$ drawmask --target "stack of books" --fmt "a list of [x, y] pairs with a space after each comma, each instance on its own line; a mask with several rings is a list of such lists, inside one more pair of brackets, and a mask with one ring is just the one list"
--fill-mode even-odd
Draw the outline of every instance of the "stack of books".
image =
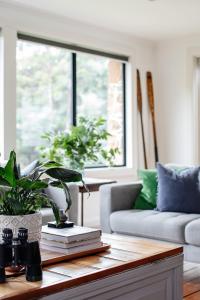
[[101, 241], [101, 230], [91, 228], [76, 226], [69, 228], [65, 228], [61, 229], [51, 228], [47, 226], [42, 226], [42, 235], [40, 243], [40, 247], [43, 249], [55, 252], [66, 254], [72, 254], [84, 251], [95, 249], [100, 247], [103, 245]]

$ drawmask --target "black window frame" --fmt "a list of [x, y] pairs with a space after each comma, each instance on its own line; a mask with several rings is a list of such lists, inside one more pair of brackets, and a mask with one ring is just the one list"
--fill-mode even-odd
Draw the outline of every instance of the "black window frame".
[[[77, 52], [81, 52], [90, 54], [100, 56], [117, 60], [122, 62], [122, 76], [123, 110], [123, 164], [114, 166], [115, 167], [122, 167], [126, 166], [127, 162], [126, 139], [126, 64], [128, 61], [128, 56], [106, 52], [101, 51], [87, 48], [73, 44], [69, 44], [55, 41], [44, 38], [29, 35], [19, 32], [17, 35], [18, 40], [22, 40], [52, 46], [62, 48], [66, 48], [64, 49], [72, 51], [71, 55], [72, 85], [72, 103], [71, 120], [71, 124], [76, 127], [77, 121]], [[95, 166], [87, 167], [87, 169], [100, 168], [104, 168], [108, 167], [103, 165], [101, 166]]]

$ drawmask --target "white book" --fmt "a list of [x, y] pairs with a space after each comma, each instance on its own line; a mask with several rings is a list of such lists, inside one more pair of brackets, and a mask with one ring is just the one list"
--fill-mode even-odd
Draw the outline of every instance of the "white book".
[[101, 235], [101, 230], [92, 228], [77, 226], [75, 226], [70, 228], [66, 228], [58, 229], [49, 227], [46, 225], [42, 227], [42, 238], [45, 239], [49, 240], [62, 242], [69, 243], [81, 241], [86, 241], [84, 240], [99, 238]]
[[66, 249], [73, 248], [71, 247], [83, 246], [88, 245], [93, 243], [93, 244], [101, 241], [100, 236], [99, 238], [86, 240], [87, 241], [81, 241], [68, 243], [56, 241], [48, 240], [43, 238], [40, 240], [40, 244], [49, 246], [61, 248]]
[[46, 250], [60, 253], [65, 254], [73, 254], [78, 253], [84, 251], [95, 249], [100, 247], [104, 244], [101, 242], [96, 242], [98, 243], [93, 243], [88, 245], [82, 246], [73, 247], [68, 249], [64, 249], [57, 247], [49, 246], [44, 244], [40, 244], [41, 249], [42, 249]]

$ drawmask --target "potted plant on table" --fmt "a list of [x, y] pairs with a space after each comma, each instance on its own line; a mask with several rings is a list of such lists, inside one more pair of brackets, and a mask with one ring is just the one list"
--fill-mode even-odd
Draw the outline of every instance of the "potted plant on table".
[[44, 203], [48, 203], [52, 207], [56, 222], [58, 225], [60, 222], [60, 215], [59, 210], [55, 203], [44, 193], [44, 190], [50, 186], [58, 187], [63, 189], [66, 197], [67, 209], [69, 209], [71, 205], [71, 199], [67, 183], [70, 182], [75, 182], [82, 181], [82, 175], [75, 171], [64, 168], [59, 164], [53, 161], [49, 161], [42, 163], [35, 161], [25, 169], [22, 173], [19, 166], [16, 161], [16, 155], [14, 151], [11, 151], [9, 159], [5, 167], [0, 167], [0, 233], [2, 233], [3, 228], [8, 227], [12, 229], [15, 235], [17, 232], [19, 227], [26, 227], [29, 231], [29, 239], [39, 240], [40, 238], [42, 223], [42, 216], [39, 211], [42, 207]]
[[101, 118], [95, 119], [90, 120], [80, 116], [77, 126], [72, 126], [69, 131], [51, 132], [46, 133], [41, 137], [46, 141], [45, 145], [40, 147], [40, 154], [43, 159], [49, 159], [61, 163], [67, 167], [83, 172], [85, 167], [95, 163], [102, 165], [108, 165], [112, 166], [114, 164], [114, 160], [117, 154], [119, 154], [119, 148], [116, 147], [112, 148], [107, 147], [107, 140], [111, 135], [105, 128], [105, 119]]

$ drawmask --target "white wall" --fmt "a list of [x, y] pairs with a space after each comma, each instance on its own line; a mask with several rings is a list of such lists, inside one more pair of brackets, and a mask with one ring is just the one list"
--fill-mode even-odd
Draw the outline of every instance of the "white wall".
[[[30, 10], [22, 6], [14, 6], [9, 4], [5, 1], [1, 1], [0, 6], [0, 26], [3, 38], [1, 42], [1, 49], [5, 49], [1, 53], [1, 60], [4, 64], [0, 75], [3, 80], [3, 89], [1, 95], [0, 118], [1, 133], [0, 140], [0, 151], [6, 159], [10, 150], [15, 148], [16, 127], [15, 124], [16, 99], [16, 85], [15, 78], [16, 72], [15, 49], [17, 32], [25, 33], [68, 43], [74, 43], [83, 46], [105, 51], [109, 51], [114, 53], [128, 55], [129, 61], [127, 68], [127, 134], [128, 166], [125, 168], [111, 169], [86, 172], [86, 175], [105, 178], [112, 178], [118, 181], [132, 181], [136, 176], [136, 171], [138, 167], [143, 165], [141, 146], [138, 140], [141, 141], [140, 136], [140, 127], [138, 127], [138, 120], [136, 98], [136, 69], [138, 68], [141, 72], [144, 107], [145, 132], [147, 141], [147, 149], [149, 166], [153, 166], [152, 138], [149, 114], [146, 97], [146, 91], [145, 74], [148, 69], [154, 72], [154, 60], [155, 44], [152, 42], [107, 30], [87, 25], [64, 18], [48, 14], [42, 13], [34, 9]], [[97, 196], [94, 199], [90, 198], [86, 202], [87, 219], [93, 223], [98, 223], [99, 217], [99, 201]], [[9, 55], [6, 54], [9, 50]], [[5, 118], [2, 117], [4, 113]]]
[[197, 112], [198, 106], [197, 99], [195, 99], [193, 92], [195, 58], [200, 56], [200, 36], [192, 36], [188, 37], [170, 40], [162, 41], [157, 44], [156, 57], [156, 108], [159, 148], [161, 161], [166, 162], [173, 162], [187, 164], [199, 163], [198, 147], [197, 120]]

